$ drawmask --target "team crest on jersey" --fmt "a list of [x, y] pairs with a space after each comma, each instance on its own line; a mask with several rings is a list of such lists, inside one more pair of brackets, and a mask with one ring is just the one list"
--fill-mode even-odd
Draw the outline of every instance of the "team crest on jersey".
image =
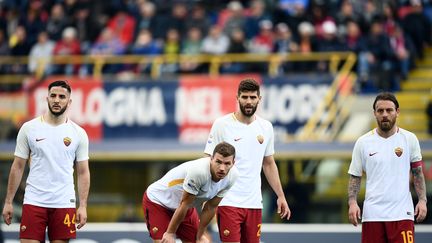
[[398, 147], [396, 148], [395, 149], [395, 153], [399, 158], [403, 153], [403, 149], [399, 147]]
[[68, 137], [65, 137], [63, 140], [64, 144], [67, 146], [69, 146], [70, 145], [72, 140]]
[[230, 235], [230, 231], [227, 229], [226, 228], [223, 232], [224, 236], [226, 236]]
[[258, 141], [261, 145], [264, 141], [264, 137], [262, 135], [258, 135], [257, 138]]

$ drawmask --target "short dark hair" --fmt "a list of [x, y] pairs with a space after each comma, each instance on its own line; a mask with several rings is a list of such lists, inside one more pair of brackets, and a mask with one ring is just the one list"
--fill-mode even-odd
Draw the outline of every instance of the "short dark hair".
[[68, 92], [71, 93], [71, 88], [68, 82], [64, 80], [59, 80], [55, 81], [49, 84], [48, 89], [48, 91], [50, 91], [52, 87], [61, 87], [67, 89]]
[[217, 153], [218, 153], [224, 157], [228, 157], [231, 156], [235, 157], [235, 147], [230, 144], [226, 142], [222, 142], [218, 144], [217, 144], [213, 152], [213, 156]]
[[391, 101], [395, 104], [395, 108], [397, 109], [399, 108], [399, 104], [397, 99], [394, 94], [393, 94], [389, 92], [382, 92], [377, 95], [373, 104], [373, 108], [374, 112], [376, 108], [376, 103], [380, 100], [386, 100]]
[[240, 95], [241, 92], [251, 92], [257, 91], [257, 94], [260, 95], [260, 86], [258, 82], [251, 78], [247, 78], [243, 80], [239, 83], [237, 95]]

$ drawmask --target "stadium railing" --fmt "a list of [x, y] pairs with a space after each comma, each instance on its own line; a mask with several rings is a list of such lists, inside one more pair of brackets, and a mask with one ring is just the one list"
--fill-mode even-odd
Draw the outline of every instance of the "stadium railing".
[[[349, 105], [353, 99], [352, 93], [355, 86], [355, 75], [352, 70], [356, 62], [356, 55], [351, 52], [317, 52], [305, 54], [299, 53], [275, 54], [255, 54], [251, 53], [239, 54], [207, 55], [209, 54], [191, 55], [86, 55], [62, 56], [54, 56], [47, 58], [42, 58], [37, 61], [38, 65], [34, 74], [27, 75], [23, 74], [6, 74], [0, 75], [0, 84], [18, 84], [30, 76], [39, 80], [44, 78], [44, 71], [47, 64], [60, 65], [86, 65], [91, 68], [88, 75], [92, 75], [96, 79], [102, 78], [104, 74], [104, 66], [112, 64], [149, 65], [149, 76], [153, 79], [157, 79], [161, 77], [162, 73], [162, 65], [167, 64], [177, 64], [187, 62], [191, 62], [199, 64], [208, 64], [208, 75], [215, 76], [221, 75], [221, 66], [225, 63], [268, 63], [267, 75], [272, 77], [280, 75], [279, 71], [282, 64], [290, 62], [328, 62], [328, 71], [334, 76], [334, 80], [324, 99], [320, 104], [318, 108], [299, 134], [296, 135], [295, 139], [301, 141], [330, 141], [334, 140], [343, 124], [349, 116]], [[10, 56], [0, 57], [0, 65], [27, 65], [29, 61], [29, 57], [25, 56], [16, 57]]]
[[[151, 64], [150, 75], [154, 80], [161, 76], [161, 65], [171, 63], [193, 62], [201, 64], [209, 64], [209, 75], [220, 75], [220, 66], [224, 63], [236, 62], [241, 63], [252, 63], [265, 62], [269, 64], [268, 75], [273, 76], [278, 75], [278, 70], [281, 64], [285, 62], [318, 61], [329, 61], [329, 71], [334, 74], [338, 72], [342, 61], [355, 62], [356, 55], [350, 52], [317, 52], [305, 54], [298, 53], [276, 54], [256, 54], [252, 53], [236, 54], [211, 55], [207, 54], [191, 55], [179, 54], [181, 55], [84, 55], [62, 56], [54, 56], [38, 59], [36, 71], [33, 75], [37, 78], [43, 77], [44, 71], [47, 64], [87, 64], [92, 65], [92, 75], [100, 78], [103, 74], [103, 67], [108, 64]], [[0, 64], [4, 65], [23, 64], [28, 64], [29, 56], [2, 56], [0, 59]], [[353, 64], [349, 64], [342, 69], [349, 69]], [[17, 74], [13, 76], [24, 76]], [[6, 75], [0, 75], [1, 78]]]

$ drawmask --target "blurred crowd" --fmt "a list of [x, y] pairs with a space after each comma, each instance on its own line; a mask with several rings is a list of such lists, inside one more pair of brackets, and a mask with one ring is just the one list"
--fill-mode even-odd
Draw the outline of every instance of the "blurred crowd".
[[[338, 51], [354, 51], [358, 56], [356, 69], [362, 89], [398, 90], [400, 82], [406, 78], [410, 69], [414, 67], [416, 59], [424, 58], [424, 48], [431, 44], [432, 1], [408, 0], [254, 0], [246, 1], [172, 0], [0, 0], [0, 55], [29, 56], [29, 64], [4, 65], [0, 67], [0, 73], [35, 73], [38, 67], [38, 60], [44, 59], [45, 75], [56, 74], [87, 74], [91, 69], [91, 65], [49, 65], [51, 57], [57, 55], [122, 55], [126, 54], [145, 55], [209, 54], [218, 55], [229, 53], [277, 53], [281, 54]], [[208, 71], [206, 66], [192, 61], [162, 65], [163, 73], [195, 73]], [[278, 71], [282, 74], [292, 71], [327, 71], [326, 63], [285, 63]], [[221, 72], [234, 73], [256, 71], [266, 72], [267, 67], [263, 64], [227, 63], [221, 66]], [[104, 65], [104, 73], [132, 72], [137, 73], [148, 73], [150, 68], [148, 64], [126, 65]]]

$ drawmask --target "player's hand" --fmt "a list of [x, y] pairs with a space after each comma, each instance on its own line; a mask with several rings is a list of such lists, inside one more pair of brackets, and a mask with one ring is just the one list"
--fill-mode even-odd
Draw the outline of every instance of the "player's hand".
[[161, 241], [161, 243], [175, 243], [175, 233], [171, 233], [165, 232], [163, 235], [163, 237]]
[[196, 243], [210, 243], [209, 239], [204, 235], [203, 235], [198, 239], [197, 239]]
[[350, 223], [351, 223], [355, 226], [357, 226], [361, 217], [361, 212], [360, 208], [357, 203], [358, 202], [351, 202], [349, 206], [349, 210], [348, 214]]
[[415, 214], [417, 223], [418, 222], [422, 222], [425, 218], [427, 214], [427, 210], [426, 201], [424, 200], [419, 200], [415, 208]]
[[10, 225], [12, 220], [13, 212], [13, 207], [12, 203], [8, 203], [6, 204], [5, 204], [3, 209], [2, 214], [4, 221], [7, 225]]
[[77, 210], [77, 215], [76, 219], [78, 223], [77, 228], [78, 229], [82, 228], [86, 223], [87, 221], [87, 214], [86, 207], [80, 206]]
[[282, 219], [287, 218], [285, 219], [289, 220], [291, 216], [291, 212], [289, 208], [288, 204], [285, 198], [286, 197], [278, 197], [277, 202], [277, 212], [281, 218]]

